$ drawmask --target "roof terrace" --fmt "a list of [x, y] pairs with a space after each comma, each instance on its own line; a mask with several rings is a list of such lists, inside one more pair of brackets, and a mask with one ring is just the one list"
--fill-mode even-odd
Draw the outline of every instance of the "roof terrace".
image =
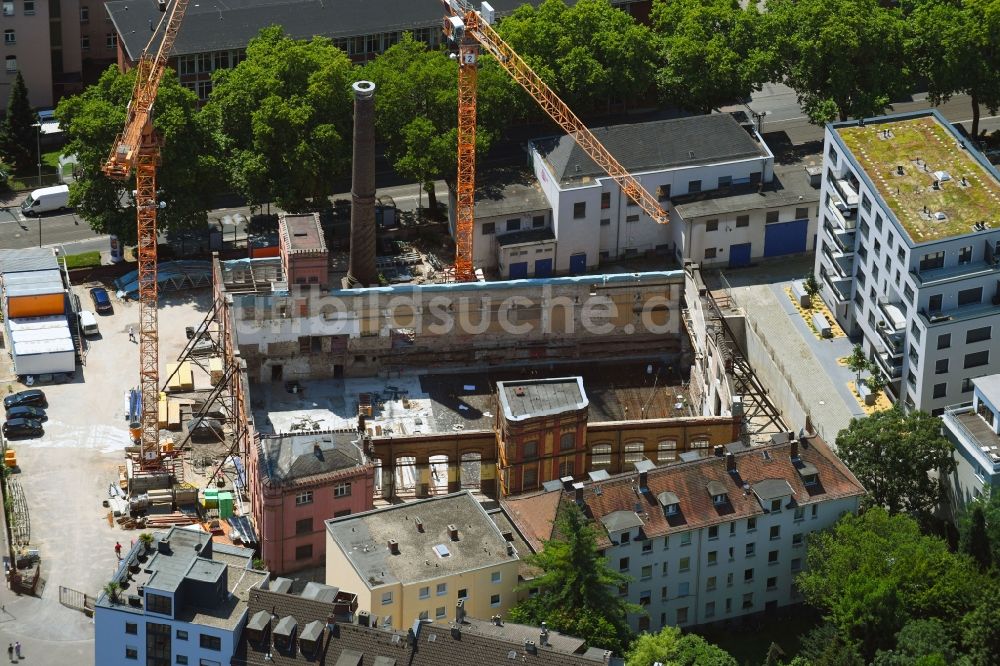
[[934, 114], [918, 117], [835, 126], [837, 133], [867, 174], [914, 244], [941, 240], [1000, 225], [1000, 185], [996, 173], [975, 157], [953, 129], [944, 126]]

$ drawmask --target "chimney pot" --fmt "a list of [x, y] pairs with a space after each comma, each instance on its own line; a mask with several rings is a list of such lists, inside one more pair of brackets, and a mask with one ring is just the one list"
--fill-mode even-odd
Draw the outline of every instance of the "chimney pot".
[[394, 539], [390, 539], [388, 542], [388, 546], [389, 550], [392, 555], [399, 555], [400, 551], [398, 542]]
[[423, 533], [424, 531], [424, 526], [421, 519], [419, 517], [415, 516], [414, 518], [414, 522], [418, 532]]
[[453, 524], [449, 524], [447, 527], [449, 535], [449, 538], [453, 541], [459, 541], [459, 536], [457, 527]]

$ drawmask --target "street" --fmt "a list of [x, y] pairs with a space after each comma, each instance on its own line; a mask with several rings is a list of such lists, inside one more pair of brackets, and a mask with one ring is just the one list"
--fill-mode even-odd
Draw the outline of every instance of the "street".
[[[22, 217], [17, 204], [24, 197], [17, 197], [6, 202], [0, 210], [0, 248], [16, 248], [44, 246], [58, 247], [63, 254], [75, 254], [94, 250], [109, 251], [108, 237], [94, 233], [84, 220], [72, 213], [40, 217], [41, 243], [39, 243], [39, 219]], [[794, 91], [782, 84], [766, 84], [761, 91], [754, 94], [750, 104], [724, 107], [722, 111], [752, 111], [763, 116], [760, 126], [769, 141], [786, 140], [795, 146], [822, 142], [824, 129], [811, 124], [798, 106]], [[391, 197], [401, 211], [414, 211], [418, 206], [418, 196], [426, 206], [426, 198], [417, 184], [401, 184], [382, 155], [377, 162], [376, 182], [381, 185], [377, 191], [379, 197]], [[523, 164], [525, 159], [521, 139], [499, 142], [480, 166], [489, 167]], [[211, 224], [222, 227], [225, 240], [245, 238], [243, 225], [223, 224], [224, 217], [240, 214], [249, 219], [249, 206], [214, 209], [207, 214]], [[937, 109], [951, 122], [969, 125], [972, 113], [969, 96], [957, 95]], [[886, 112], [906, 112], [929, 108], [925, 93], [916, 93], [909, 100], [893, 104]], [[1000, 116], [990, 116], [984, 108], [980, 130], [992, 131], [1000, 128]], [[447, 190], [443, 181], [437, 181], [436, 188], [439, 201], [447, 201]], [[351, 199], [350, 191], [334, 195], [333, 199]], [[269, 212], [281, 212], [274, 205]]]

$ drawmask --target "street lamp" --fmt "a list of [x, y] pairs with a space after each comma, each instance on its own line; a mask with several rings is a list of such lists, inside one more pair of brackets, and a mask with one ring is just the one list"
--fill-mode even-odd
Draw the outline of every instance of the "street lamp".
[[36, 128], [36, 154], [38, 174], [38, 188], [42, 187], [41, 161], [40, 156], [40, 135], [42, 126], [42, 122], [38, 122], [31, 125]]

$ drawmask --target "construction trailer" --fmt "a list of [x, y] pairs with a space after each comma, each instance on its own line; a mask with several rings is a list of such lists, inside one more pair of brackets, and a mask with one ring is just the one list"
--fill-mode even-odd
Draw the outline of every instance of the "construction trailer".
[[22, 376], [56, 373], [73, 373], [76, 367], [76, 350], [69, 326], [65, 316], [51, 316], [25, 319], [6, 319], [6, 327], [16, 374]]

